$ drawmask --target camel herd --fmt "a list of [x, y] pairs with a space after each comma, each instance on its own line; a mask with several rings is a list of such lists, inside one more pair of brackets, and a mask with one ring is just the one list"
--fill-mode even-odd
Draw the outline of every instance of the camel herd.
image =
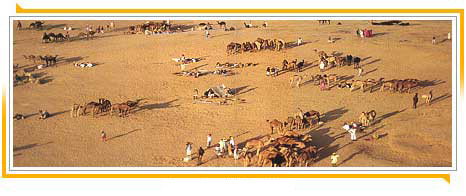
[[96, 117], [96, 115], [101, 114], [108, 112], [112, 115], [113, 115], [114, 111], [118, 111], [120, 117], [126, 117], [132, 109], [138, 107], [138, 102], [133, 101], [129, 101], [121, 103], [116, 103], [112, 104], [111, 101], [104, 98], [100, 98], [97, 102], [91, 102], [83, 104], [73, 104], [71, 108], [71, 117], [75, 117], [84, 116], [89, 113], [92, 113], [93, 117]]
[[251, 42], [238, 43], [232, 42], [227, 45], [227, 49], [226, 50], [227, 54], [234, 54], [244, 52], [248, 52], [246, 51], [252, 52], [269, 49], [269, 50], [280, 51], [280, 50], [285, 48], [285, 41], [281, 39], [267, 39], [257, 38], [255, 41]]

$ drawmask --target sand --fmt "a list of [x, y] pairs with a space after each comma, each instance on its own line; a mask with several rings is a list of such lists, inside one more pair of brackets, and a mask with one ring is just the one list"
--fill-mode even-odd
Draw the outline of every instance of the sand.
[[[372, 26], [366, 21], [332, 21], [332, 25], [319, 25], [317, 21], [268, 21], [269, 28], [244, 28], [241, 21], [226, 21], [228, 26], [236, 26], [237, 31], [223, 31], [215, 24], [210, 39], [205, 39], [203, 30], [152, 36], [123, 34], [128, 25], [140, 23], [144, 21], [116, 21], [117, 30], [97, 35], [95, 39], [43, 44], [40, 39], [44, 32], [64, 33], [62, 26], [67, 24], [80, 29], [72, 31], [70, 35], [75, 36], [84, 29], [86, 24], [105, 25], [110, 21], [44, 21], [49, 30], [14, 30], [13, 39], [14, 63], [24, 68], [33, 66], [21, 55], [60, 55], [57, 66], [35, 71], [41, 74], [46, 84], [25, 84], [14, 87], [13, 113], [25, 114], [28, 118], [13, 122], [14, 166], [23, 167], [128, 166], [155, 167], [178, 166], [196, 166], [196, 161], [183, 162], [185, 142], [192, 141], [195, 153], [200, 146], [205, 146], [207, 134], [212, 133], [214, 143], [223, 137], [235, 136], [236, 143], [241, 146], [250, 138], [261, 138], [271, 133], [266, 119], [284, 120], [296, 113], [298, 107], [304, 110], [316, 110], [323, 114], [323, 125], [302, 131], [312, 135], [314, 144], [319, 148], [319, 158], [312, 166], [330, 167], [330, 156], [334, 151], [340, 155], [339, 167], [438, 167], [452, 166], [452, 66], [451, 41], [445, 39], [451, 30], [451, 21], [409, 21], [411, 26]], [[316, 63], [318, 59], [314, 49], [357, 56], [361, 58], [366, 75], [356, 78], [357, 71], [350, 67], [328, 69], [325, 74], [335, 74], [350, 79], [401, 79], [412, 78], [430, 81], [430, 84], [415, 90], [411, 93], [367, 92], [333, 88], [329, 91], [322, 91], [310, 81], [299, 88], [290, 88], [288, 81], [295, 72], [284, 73], [275, 78], [267, 77], [265, 73], [266, 66], [279, 66], [284, 59], [303, 59], [313, 65], [299, 74], [316, 74], [320, 72]], [[89, 116], [70, 118], [71, 104], [95, 101], [99, 98], [107, 98], [114, 103], [142, 99], [141, 108], [137, 109], [126, 118], [107, 115], [96, 117]], [[171, 59], [182, 55], [189, 57], [201, 57], [206, 59], [189, 65], [188, 69], [196, 68], [214, 70], [216, 62], [226, 62], [259, 63], [254, 67], [235, 69], [236, 74], [232, 76], [208, 75], [197, 78], [173, 75], [181, 70]], [[231, 42], [254, 41], [257, 37], [282, 39], [288, 42], [293, 42], [302, 37], [306, 44], [281, 51], [264, 51], [226, 56], [226, 45]], [[192, 97], [194, 87], [202, 90], [221, 84], [242, 90], [235, 97], [243, 99], [247, 102], [222, 106], [211, 104], [193, 104]], [[356, 121], [361, 111], [377, 110], [376, 124], [368, 128], [365, 133], [358, 133], [358, 141], [351, 143], [349, 134], [341, 128], [344, 122]], [[232, 158], [216, 158], [213, 149], [209, 148], [204, 156], [204, 162], [200, 167], [242, 166], [242, 161], [236, 161]], [[429, 107], [420, 99], [418, 109], [411, 109], [413, 93], [426, 94], [432, 89], [434, 94], [433, 104]], [[363, 39], [355, 36], [356, 28], [368, 28], [374, 31], [375, 37]], [[90, 68], [78, 68], [71, 65], [75, 62], [95, 62], [97, 66]], [[53, 115], [45, 120], [38, 120], [38, 109], [45, 109]], [[365, 141], [373, 132], [385, 136], [376, 141]], [[194, 25], [204, 21], [172, 21], [175, 24]], [[100, 130], [105, 130], [109, 139], [106, 143], [100, 140]], [[338, 38], [335, 43], [327, 43], [328, 36]], [[432, 36], [437, 37], [438, 45], [431, 45]], [[32, 21], [22, 21], [24, 27]], [[257, 26], [263, 21], [252, 21]]]

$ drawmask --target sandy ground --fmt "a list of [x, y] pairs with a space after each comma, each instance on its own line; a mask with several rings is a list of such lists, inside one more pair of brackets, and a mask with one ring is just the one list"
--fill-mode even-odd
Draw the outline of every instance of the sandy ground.
[[[214, 143], [223, 137], [234, 136], [239, 145], [252, 138], [260, 138], [271, 133], [266, 120], [275, 118], [283, 120], [297, 112], [297, 108], [319, 110], [323, 115], [324, 125], [303, 131], [312, 135], [314, 144], [319, 148], [319, 160], [311, 166], [330, 166], [330, 154], [336, 152], [340, 155], [339, 166], [356, 167], [389, 166], [452, 166], [452, 66], [451, 41], [445, 39], [452, 26], [449, 21], [409, 21], [412, 26], [370, 26], [367, 21], [340, 21], [343, 25], [336, 25], [337, 21], [332, 21], [332, 25], [320, 25], [315, 21], [269, 21], [269, 28], [245, 29], [241, 21], [226, 21], [228, 26], [234, 26], [239, 30], [226, 32], [214, 25], [215, 30], [210, 30], [211, 38], [205, 40], [204, 31], [198, 31], [152, 36], [123, 34], [128, 25], [143, 21], [116, 21], [117, 30], [100, 34], [93, 40], [79, 40], [68, 42], [41, 44], [41, 37], [44, 32], [63, 33], [62, 25], [69, 24], [80, 29], [72, 31], [72, 37], [81, 32], [86, 24], [103, 25], [110, 21], [44, 21], [48, 30], [15, 30], [13, 36], [14, 63], [24, 67], [33, 66], [21, 55], [59, 55], [58, 66], [35, 71], [45, 80], [45, 84], [26, 84], [14, 87], [13, 113], [27, 114], [26, 120], [14, 121], [14, 166], [196, 166], [195, 161], [185, 163], [181, 161], [187, 141], [193, 142], [196, 152], [200, 145], [205, 146], [207, 134], [212, 132]], [[326, 71], [350, 79], [382, 78], [389, 79], [415, 78], [421, 80], [428, 80], [427, 85], [414, 91], [425, 95], [432, 89], [435, 97], [430, 107], [422, 103], [417, 110], [411, 108], [413, 93], [366, 92], [335, 88], [323, 92], [310, 81], [300, 88], [290, 88], [288, 81], [294, 73], [285, 73], [275, 78], [266, 77], [265, 70], [266, 66], [280, 65], [283, 59], [302, 59], [311, 64], [302, 74], [316, 74], [320, 72], [316, 64], [317, 57], [313, 49], [352, 55], [361, 57], [366, 75], [360, 78], [354, 77], [358, 72], [351, 67], [336, 68]], [[91, 116], [70, 118], [71, 104], [95, 101], [99, 98], [106, 98], [115, 103], [144, 98], [140, 107], [127, 118], [106, 115], [95, 118]], [[215, 70], [215, 62], [251, 62], [259, 65], [235, 70], [236, 74], [232, 76], [209, 75], [196, 78], [173, 75], [181, 70], [171, 59], [183, 54], [190, 57], [204, 57], [202, 61], [191, 64], [187, 68], [201, 67], [207, 70]], [[281, 51], [265, 51], [227, 56], [225, 51], [227, 43], [253, 41], [258, 37], [282, 39], [291, 43], [302, 37], [306, 44]], [[245, 99], [246, 103], [223, 106], [208, 104], [192, 104], [193, 88], [206, 89], [220, 84], [233, 88], [240, 88], [238, 98]], [[357, 120], [359, 113], [373, 109], [377, 111], [377, 122], [364, 133], [358, 134], [358, 141], [351, 143], [349, 135], [341, 127], [344, 122]], [[211, 147], [206, 153], [202, 166], [242, 166], [242, 161], [235, 161], [231, 158], [216, 158]], [[372, 28], [376, 37], [363, 39], [355, 36], [356, 28]], [[71, 65], [74, 61], [99, 63], [95, 68], [77, 68]], [[47, 109], [53, 116], [45, 120], [38, 120], [38, 109]], [[371, 133], [377, 133], [385, 136], [375, 142], [365, 141]], [[107, 143], [100, 142], [100, 132], [103, 128], [110, 139]], [[170, 21], [175, 24], [193, 25], [202, 21]], [[328, 36], [339, 39], [333, 44], [327, 42]], [[432, 35], [437, 37], [437, 45], [431, 45]], [[252, 21], [259, 26], [263, 21]], [[25, 27], [31, 21], [22, 21]]]

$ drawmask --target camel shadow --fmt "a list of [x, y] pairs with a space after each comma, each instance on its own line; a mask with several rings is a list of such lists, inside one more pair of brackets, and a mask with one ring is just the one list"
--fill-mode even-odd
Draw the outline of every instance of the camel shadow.
[[135, 132], [140, 130], [142, 129], [136, 129], [131, 131], [130, 131], [126, 133], [120, 134], [112, 137], [108, 139], [108, 141], [122, 137]]
[[335, 120], [339, 118], [344, 114], [348, 112], [348, 109], [345, 109], [345, 107], [340, 107], [342, 108], [339, 108], [329, 111], [325, 113], [324, 114], [322, 120], [325, 120], [325, 122], [329, 122]]
[[303, 41], [299, 46], [297, 43], [298, 42], [289, 42], [285, 43], [285, 44], [284, 48], [289, 49], [305, 45], [311, 42], [307, 42]]
[[[365, 61], [373, 57], [371, 56], [363, 58], [359, 61], [361, 62]], [[354, 58], [354, 57], [353, 56], [353, 58]]]
[[239, 95], [247, 93], [251, 91], [253, 91], [259, 87], [250, 88], [246, 90], [244, 90], [250, 86], [248, 85], [246, 86], [244, 86], [236, 88], [230, 90], [229, 93], [233, 95]]
[[380, 59], [376, 59], [371, 61], [367, 63], [366, 63], [363, 65], [361, 66], [365, 66], [378, 62], [382, 60]]
[[48, 31], [49, 30], [56, 28], [61, 28], [67, 25], [65, 24], [56, 24], [52, 25], [44, 25], [43, 28]]
[[63, 58], [63, 57], [58, 58], [58, 61], [62, 61], [66, 63], [78, 62], [79, 61], [83, 60], [83, 59], [88, 57], [89, 56], [84, 57], [80, 56], [76, 56], [76, 57]]
[[378, 70], [378, 68], [376, 68], [369, 71], [365, 72], [364, 71], [361, 75], [361, 76], [365, 76]]
[[53, 82], [53, 77], [51, 76], [47, 76], [45, 77], [40, 79], [40, 84], [46, 84], [51, 82], [52, 80]]
[[377, 117], [373, 124], [374, 125], [378, 124], [383, 120], [385, 119], [393, 116], [403, 112], [406, 111], [406, 107], [405, 109], [401, 110], [394, 111], [389, 113], [387, 113], [379, 117]]
[[389, 34], [388, 32], [382, 32], [380, 33], [376, 33], [372, 34], [372, 37], [377, 37]]
[[226, 34], [222, 34], [213, 36], [210, 37], [212, 38], [223, 37], [221, 36], [229, 35], [229, 33], [224, 33]]
[[343, 161], [338, 164], [338, 166], [339, 166], [350, 160], [356, 156], [356, 155], [361, 154], [366, 150], [364, 149], [360, 149], [360, 150], [352, 154], [347, 158], [343, 160]]
[[138, 110], [134, 111], [135, 112], [141, 111], [144, 110], [149, 110], [165, 108], [179, 107], [181, 105], [173, 105], [173, 101], [174, 102], [178, 101], [178, 99], [174, 99], [174, 100], [166, 102], [160, 103], [150, 104], [139, 106]]
[[446, 93], [438, 97], [434, 97], [431, 101], [431, 104], [433, 104], [449, 98], [452, 97], [450, 94]]
[[37, 147], [50, 144], [54, 142], [51, 142], [53, 141], [42, 144], [34, 143], [35, 144], [30, 144], [22, 146], [16, 147], [14, 145], [13, 149], [13, 153], [14, 152], [30, 149], [36, 147]]
[[445, 81], [439, 80], [424, 80], [419, 82], [419, 86], [422, 87], [435, 86], [440, 84], [445, 83]]
[[70, 110], [66, 110], [62, 111], [53, 113], [52, 112], [48, 118], [52, 117], [65, 113], [72, 111]]

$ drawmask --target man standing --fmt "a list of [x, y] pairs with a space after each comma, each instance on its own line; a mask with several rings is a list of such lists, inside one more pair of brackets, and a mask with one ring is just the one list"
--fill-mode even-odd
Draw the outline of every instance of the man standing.
[[101, 134], [101, 138], [102, 142], [106, 142], [107, 140], [106, 134], [102, 129]]
[[301, 37], [299, 37], [297, 41], [297, 45], [300, 46], [301, 45], [303, 41]]
[[187, 142], [186, 146], [186, 150], [187, 160], [191, 160], [192, 148], [192, 146], [190, 142]]
[[205, 32], [206, 39], [208, 39], [209, 35], [210, 35], [207, 29]]
[[432, 39], [432, 44], [435, 45], [436, 43], [436, 38], [434, 36]]
[[414, 97], [413, 98], [413, 108], [416, 109], [417, 108], [418, 98], [418, 93], [415, 93]]
[[199, 166], [202, 162], [202, 158], [204, 154], [205, 151], [204, 150], [200, 145], [198, 152], [198, 164]]
[[212, 140], [212, 137], [210, 133], [209, 133], [207, 137], [207, 148], [210, 148]]
[[355, 127], [351, 127], [348, 131], [349, 132], [351, 137], [351, 141], [356, 141], [356, 128]]
[[337, 163], [339, 155], [335, 154], [337, 153], [332, 153], [331, 158], [330, 156], [331, 160], [332, 167], [336, 167], [337, 165]]

